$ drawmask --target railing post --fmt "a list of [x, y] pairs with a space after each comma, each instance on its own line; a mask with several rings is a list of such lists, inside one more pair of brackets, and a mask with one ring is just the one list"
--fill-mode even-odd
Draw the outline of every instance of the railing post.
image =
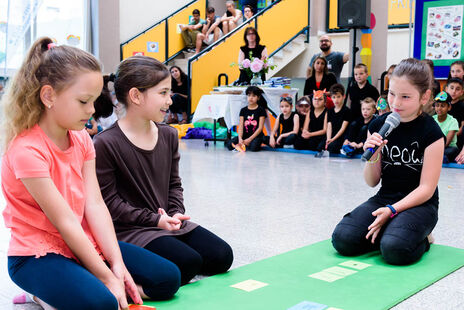
[[166, 17], [165, 22], [165, 59], [166, 63], [169, 57], [169, 33], [168, 24], [168, 20]]

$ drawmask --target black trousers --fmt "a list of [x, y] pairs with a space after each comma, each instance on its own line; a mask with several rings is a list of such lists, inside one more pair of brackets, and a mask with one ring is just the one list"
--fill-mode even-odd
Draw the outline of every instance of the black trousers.
[[[249, 151], [256, 152], [261, 150], [261, 145], [263, 142], [263, 135], [261, 135], [252, 140], [252, 141], [248, 147], [247, 146], [247, 151]], [[229, 150], [233, 150], [235, 148], [231, 145], [234, 144], [238, 144], [238, 135], [230, 140], [226, 140], [224, 144]]]
[[[327, 151], [329, 151], [329, 153], [338, 154], [340, 153], [340, 149], [342, 148], [345, 138], [343, 136], [341, 137], [331, 143], [327, 146]], [[321, 151], [324, 150], [326, 141], [326, 137], [324, 137], [322, 141], [319, 144], [317, 148], [317, 151]]]
[[171, 98], [172, 102], [173, 102], [169, 109], [172, 113], [180, 113], [187, 112], [188, 103], [188, 99], [181, 96], [177, 94], [174, 94]]
[[233, 260], [233, 252], [231, 247], [223, 240], [203, 227], [199, 226], [185, 235], [177, 236], [167, 236], [159, 237], [151, 242], [144, 248], [176, 264], [180, 271], [181, 275], [181, 285], [187, 284], [196, 274], [208, 275], [212, 275], [226, 272], [232, 264]]
[[355, 256], [376, 250], [380, 250], [382, 256], [387, 263], [395, 265], [405, 265], [413, 263], [421, 258], [424, 253], [429, 250], [430, 246], [427, 237], [432, 231], [438, 220], [438, 199], [431, 198], [430, 200], [420, 205], [401, 212], [391, 219], [384, 225], [376, 239], [374, 244], [365, 238], [368, 232], [368, 227], [377, 218], [372, 216], [372, 212], [381, 207], [385, 207], [388, 204], [392, 204], [402, 199], [405, 195], [398, 193], [393, 193], [389, 194], [378, 194], [368, 200], [350, 212], [346, 214], [336, 227], [332, 235], [332, 243], [334, 247], [340, 254], [348, 256]]
[[324, 139], [324, 145], [320, 147], [325, 147], [325, 140], [323, 135], [311, 137], [307, 139], [306, 139], [299, 135], [296, 139], [294, 144], [294, 148], [300, 150], [306, 150], [317, 151], [319, 146]]
[[[297, 136], [296, 134], [292, 134], [288, 136], [281, 139], [281, 141], [279, 145], [277, 143], [275, 147], [277, 148], [281, 148], [285, 145], [294, 145], [294, 144], [296, 140]], [[263, 143], [269, 146], [270, 146], [270, 137], [268, 136], [264, 136], [263, 141]], [[276, 139], [277, 141], [277, 138]]]

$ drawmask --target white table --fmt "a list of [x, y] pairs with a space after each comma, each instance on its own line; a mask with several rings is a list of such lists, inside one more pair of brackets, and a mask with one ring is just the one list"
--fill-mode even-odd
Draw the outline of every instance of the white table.
[[[193, 122], [204, 120], [213, 121], [223, 117], [226, 125], [229, 129], [239, 124], [239, 115], [240, 111], [243, 107], [247, 106], [247, 102], [245, 93], [246, 87], [217, 87], [218, 92], [227, 91], [242, 91], [242, 94], [221, 94], [203, 95], [200, 100], [195, 111], [192, 121]], [[264, 92], [263, 96], [266, 100], [271, 111], [278, 115], [280, 112], [280, 97], [284, 94], [289, 94], [294, 100], [298, 90], [297, 88], [288, 89], [284, 88], [268, 87], [262, 87]]]

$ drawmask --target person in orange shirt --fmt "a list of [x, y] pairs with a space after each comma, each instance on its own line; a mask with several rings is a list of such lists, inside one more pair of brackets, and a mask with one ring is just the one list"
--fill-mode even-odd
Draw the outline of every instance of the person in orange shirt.
[[180, 286], [180, 273], [175, 265], [151, 252], [133, 245], [117, 241], [109, 212], [101, 196], [95, 170], [95, 150], [91, 140], [84, 128], [87, 121], [95, 111], [94, 103], [102, 92], [103, 81], [99, 63], [91, 54], [70, 46], [55, 46], [51, 38], [40, 38], [33, 44], [24, 62], [9, 86], [4, 98], [6, 122], [5, 131], [2, 136], [5, 140], [1, 171], [2, 189], [7, 204], [3, 213], [5, 225], [12, 230], [8, 253], [8, 268], [11, 279], [20, 287], [33, 296], [33, 300], [47, 309], [128, 309], [127, 293], [132, 303], [143, 303], [141, 298], [164, 299], [172, 297]]

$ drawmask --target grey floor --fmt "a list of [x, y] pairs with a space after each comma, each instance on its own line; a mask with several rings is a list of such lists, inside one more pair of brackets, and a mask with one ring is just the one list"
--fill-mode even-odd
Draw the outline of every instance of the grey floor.
[[[334, 227], [344, 214], [376, 192], [363, 183], [362, 172], [363, 164], [358, 160], [327, 158], [317, 159], [309, 155], [276, 152], [238, 153], [226, 151], [221, 145], [205, 147], [201, 140], [181, 141], [181, 174], [183, 181], [187, 213], [197, 222], [216, 233], [231, 244], [235, 254], [234, 268], [329, 238]], [[463, 207], [464, 169], [443, 169], [440, 180], [440, 200], [439, 221], [434, 233], [437, 243], [464, 249], [464, 211]], [[424, 309], [464, 309], [464, 267], [392, 308], [397, 310]], [[9, 279], [6, 269], [6, 251], [9, 234], [1, 222], [0, 236], [0, 309], [39, 309], [32, 306], [12, 307], [11, 298], [20, 291]], [[5, 200], [0, 200], [1, 210]]]

